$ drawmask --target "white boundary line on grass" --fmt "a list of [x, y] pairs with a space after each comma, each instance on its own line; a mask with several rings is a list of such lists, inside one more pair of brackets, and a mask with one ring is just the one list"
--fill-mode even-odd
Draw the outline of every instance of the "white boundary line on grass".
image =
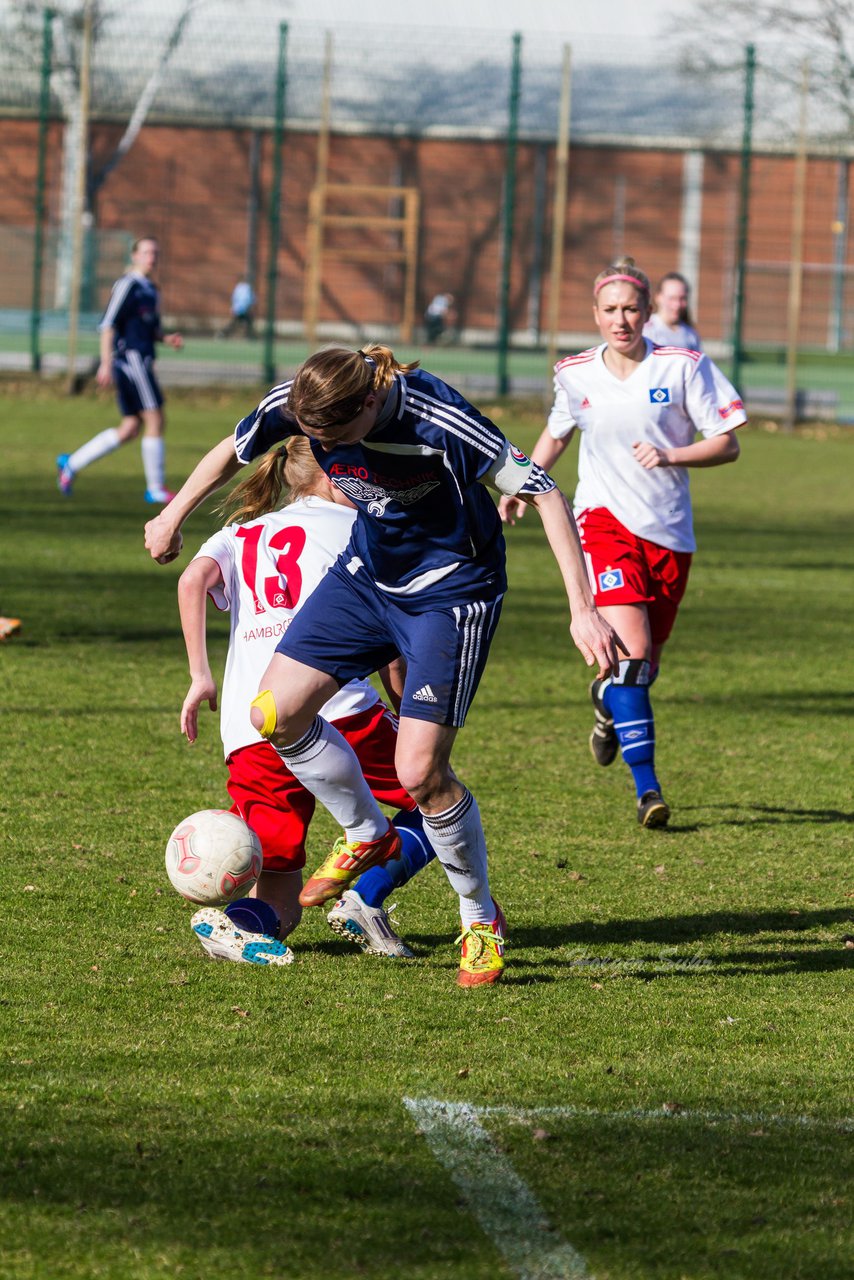
[[482, 1126], [481, 1116], [503, 1116], [524, 1122], [536, 1117], [591, 1119], [604, 1122], [655, 1121], [673, 1123], [692, 1121], [708, 1124], [729, 1124], [854, 1131], [854, 1117], [824, 1118], [814, 1116], [693, 1110], [673, 1104], [665, 1108], [610, 1111], [570, 1106], [521, 1107], [445, 1102], [436, 1098], [403, 1098], [404, 1104], [438, 1162], [448, 1171], [486, 1235], [491, 1239], [519, 1280], [591, 1280], [584, 1258], [554, 1229], [529, 1186], [522, 1180]]
[[594, 1108], [566, 1106], [518, 1107], [508, 1105], [482, 1106], [474, 1108], [479, 1116], [498, 1115], [525, 1121], [533, 1117], [594, 1119], [609, 1122], [634, 1120], [674, 1122], [683, 1121], [695, 1121], [711, 1125], [719, 1124], [764, 1125], [779, 1127], [829, 1129], [845, 1132], [854, 1132], [854, 1117], [822, 1117], [809, 1115], [727, 1112], [720, 1112], [691, 1109], [672, 1104], [655, 1109], [638, 1108], [619, 1111], [604, 1111]]
[[438, 1162], [444, 1166], [464, 1195], [473, 1214], [520, 1280], [589, 1280], [589, 1273], [583, 1258], [551, 1225], [534, 1194], [495, 1145], [479, 1121], [480, 1109], [469, 1104], [446, 1102], [429, 1098], [404, 1098], [403, 1102]]

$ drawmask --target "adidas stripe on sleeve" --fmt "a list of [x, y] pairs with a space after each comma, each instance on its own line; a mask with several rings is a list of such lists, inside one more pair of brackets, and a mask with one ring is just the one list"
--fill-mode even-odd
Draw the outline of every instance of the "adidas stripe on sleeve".
[[273, 388], [254, 410], [236, 425], [234, 433], [234, 444], [237, 457], [241, 463], [248, 464], [291, 435], [298, 434], [296, 422], [286, 411], [292, 379]]
[[134, 283], [134, 275], [126, 274], [116, 281], [113, 287], [108, 304], [99, 326], [99, 330], [115, 327], [123, 305]]
[[422, 371], [419, 385], [411, 374], [407, 379], [406, 409], [430, 428], [439, 428], [443, 434], [443, 445], [455, 473], [465, 485], [480, 481], [488, 484], [502, 494], [512, 496], [522, 493], [530, 495], [548, 491], [555, 483], [520, 450], [514, 446], [492, 422], [449, 387], [441, 386], [441, 394], [431, 394], [425, 389], [428, 379], [438, 388], [441, 384]]

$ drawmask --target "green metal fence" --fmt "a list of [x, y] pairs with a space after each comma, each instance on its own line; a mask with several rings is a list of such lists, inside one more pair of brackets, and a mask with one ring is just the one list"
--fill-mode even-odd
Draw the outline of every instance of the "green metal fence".
[[[606, 50], [567, 31], [565, 41], [470, 31], [446, 37], [359, 26], [339, 37], [311, 24], [278, 24], [263, 4], [150, 4], [141, 31], [139, 10], [93, 8], [90, 104], [80, 118], [84, 0], [49, 20], [42, 9], [0, 2], [0, 367], [62, 371], [71, 308], [79, 311], [77, 358], [83, 367], [97, 348], [96, 322], [136, 235], [159, 236], [164, 309], [189, 335], [183, 354], [162, 353], [164, 380], [273, 380], [308, 349], [308, 341], [385, 339], [473, 389], [549, 393], [549, 349], [570, 350], [594, 342], [589, 281], [611, 258], [628, 251], [653, 278], [676, 268], [692, 280], [697, 323], [707, 349], [732, 371], [753, 405], [783, 414], [792, 372], [781, 360], [795, 335], [797, 412], [854, 420], [850, 122], [814, 75], [805, 136], [799, 140], [797, 76], [799, 50], [761, 43], [728, 51], [724, 68], [700, 76], [680, 50], [610, 41]], [[256, 339], [221, 339], [231, 286], [248, 275], [258, 296]], [[425, 356], [424, 309], [437, 291], [454, 294], [455, 323]], [[561, 94], [572, 101], [566, 215], [556, 198]], [[799, 206], [797, 181], [799, 146], [807, 179]], [[564, 262], [559, 278], [550, 270], [556, 241]], [[83, 164], [81, 208], [71, 198]], [[307, 300], [312, 279], [317, 287], [315, 320]], [[792, 229], [800, 215], [804, 232], [796, 249]]]

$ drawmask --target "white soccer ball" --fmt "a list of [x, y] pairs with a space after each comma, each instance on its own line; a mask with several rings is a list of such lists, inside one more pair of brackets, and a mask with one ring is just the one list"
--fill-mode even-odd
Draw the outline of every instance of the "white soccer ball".
[[174, 888], [190, 902], [203, 905], [220, 905], [247, 895], [261, 874], [263, 858], [260, 840], [242, 818], [228, 810], [204, 810], [188, 816], [173, 831], [167, 844], [165, 858], [167, 874]]

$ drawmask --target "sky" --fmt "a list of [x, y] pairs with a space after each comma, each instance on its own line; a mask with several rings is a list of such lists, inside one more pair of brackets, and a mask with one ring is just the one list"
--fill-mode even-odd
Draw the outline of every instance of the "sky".
[[[398, 31], [422, 27], [434, 33], [447, 29], [503, 33], [519, 32], [536, 38], [553, 35], [577, 48], [589, 43], [606, 53], [609, 41], [618, 47], [642, 39], [653, 41], [666, 33], [668, 15], [680, 15], [700, 0], [191, 0], [191, 7], [202, 12], [208, 4], [235, 13], [251, 11], [255, 19], [262, 14], [275, 21], [288, 21], [328, 27], [344, 38], [348, 29], [391, 25]], [[105, 10], [119, 13], [125, 9], [166, 11], [179, 9], [178, 0], [100, 0]], [[82, 9], [84, 0], [55, 0], [55, 8], [70, 10]], [[0, 14], [15, 9], [19, 0], [0, 0]], [[683, 24], [672, 22], [669, 26], [679, 28]]]
[[622, 43], [627, 39], [656, 36], [662, 29], [666, 15], [679, 8], [680, 0], [428, 0], [421, 4], [406, 0], [346, 0], [287, 0], [282, 5], [285, 15], [321, 23], [332, 23], [341, 30], [358, 15], [358, 23], [457, 28], [464, 28], [529, 33], [554, 33], [569, 41], [591, 36], [598, 42], [612, 37]]

